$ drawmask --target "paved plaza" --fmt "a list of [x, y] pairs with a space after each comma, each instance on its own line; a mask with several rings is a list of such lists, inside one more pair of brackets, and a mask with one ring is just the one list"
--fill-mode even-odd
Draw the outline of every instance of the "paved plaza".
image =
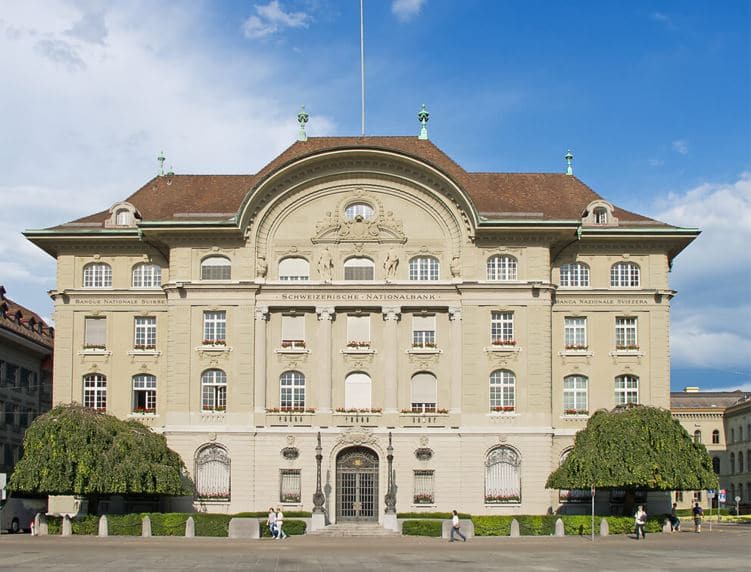
[[0, 570], [17, 571], [63, 570], [134, 571], [236, 570], [266, 572], [307, 571], [376, 571], [380, 572], [425, 570], [430, 572], [449, 571], [486, 571], [503, 569], [509, 571], [657, 571], [732, 571], [749, 570], [751, 566], [751, 527], [724, 526], [709, 533], [651, 534], [643, 542], [621, 535], [595, 539], [594, 545], [588, 537], [475, 538], [465, 543], [418, 537], [364, 538], [295, 537], [284, 541], [249, 541], [211, 538], [69, 537], [31, 537], [27, 535], [0, 535]]

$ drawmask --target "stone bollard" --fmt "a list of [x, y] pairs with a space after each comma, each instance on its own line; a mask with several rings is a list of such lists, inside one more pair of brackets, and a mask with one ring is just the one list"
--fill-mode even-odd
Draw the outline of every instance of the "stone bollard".
[[662, 531], [664, 533], [671, 533], [672, 531], [672, 527], [669, 519], [665, 518], [663, 522]]
[[38, 513], [35, 517], [35, 526], [36, 534], [40, 536], [45, 536], [49, 534], [48, 526], [48, 522], [46, 514], [42, 513]]
[[229, 523], [228, 534], [228, 538], [234, 538], [259, 539], [260, 535], [259, 520], [256, 518], [232, 518]]
[[600, 536], [604, 537], [609, 535], [609, 528], [608, 521], [604, 518], [602, 518], [600, 522]]
[[72, 536], [72, 526], [71, 521], [69, 515], [65, 514], [62, 521], [61, 536]]
[[108, 537], [108, 520], [106, 515], [102, 515], [99, 520], [98, 533], [98, 537]]
[[151, 537], [152, 535], [151, 526], [151, 522], [150, 518], [147, 514], [142, 521], [142, 537]]
[[520, 529], [518, 521], [514, 518], [511, 523], [510, 530], [510, 534], [509, 532], [510, 537], [520, 537]]
[[185, 538], [191, 538], [195, 537], [195, 522], [193, 517], [189, 517], [186, 522], [185, 533]]
[[565, 536], [565, 529], [564, 524], [561, 518], [558, 518], [555, 523], [555, 535], [556, 537], [560, 537]]

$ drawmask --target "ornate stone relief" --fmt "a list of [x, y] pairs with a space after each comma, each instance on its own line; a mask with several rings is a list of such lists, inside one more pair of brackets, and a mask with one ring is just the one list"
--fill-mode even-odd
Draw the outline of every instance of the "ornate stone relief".
[[[386, 211], [381, 201], [376, 196], [361, 189], [357, 189], [354, 193], [347, 193], [346, 197], [339, 201], [335, 210], [327, 212], [323, 219], [319, 220], [316, 224], [316, 234], [311, 239], [314, 244], [323, 243], [357, 243], [361, 251], [363, 243], [406, 243], [402, 221], [394, 216], [393, 211]], [[365, 202], [374, 206], [374, 216], [368, 219], [358, 216], [353, 219], [346, 219], [343, 214], [346, 204], [354, 200]]]
[[337, 441], [337, 446], [365, 445], [369, 445], [373, 446], [378, 445], [378, 438], [370, 431], [361, 427], [350, 427], [343, 432], [339, 437]]
[[286, 447], [281, 450], [281, 454], [284, 459], [289, 460], [296, 460], [299, 456], [299, 450], [295, 447]]
[[423, 461], [428, 461], [432, 459], [433, 455], [433, 449], [426, 447], [421, 447], [415, 450], [415, 456], [418, 460]]

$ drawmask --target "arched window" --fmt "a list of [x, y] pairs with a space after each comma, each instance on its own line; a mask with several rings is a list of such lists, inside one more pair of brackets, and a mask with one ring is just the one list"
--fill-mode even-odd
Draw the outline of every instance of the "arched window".
[[424, 281], [439, 280], [439, 262], [437, 258], [430, 256], [417, 256], [409, 260], [409, 279], [415, 281]]
[[515, 411], [515, 376], [511, 371], [505, 370], [496, 370], [491, 373], [489, 382], [490, 392], [490, 411], [495, 412], [511, 412]]
[[604, 207], [594, 207], [593, 213], [594, 223], [597, 224], [604, 225], [608, 223], [608, 210]]
[[83, 399], [83, 406], [100, 411], [105, 411], [107, 407], [107, 379], [105, 375], [99, 374], [89, 374], [83, 377], [84, 390]]
[[702, 441], [702, 436], [701, 431], [697, 429], [694, 432], [693, 438], [695, 443], [701, 443]]
[[615, 378], [615, 404], [619, 405], [631, 403], [639, 403], [639, 392], [638, 394], [639, 382], [638, 377], [631, 375], [623, 375]]
[[719, 430], [715, 429], [712, 433], [712, 443], [715, 444], [719, 444], [720, 442], [720, 434]]
[[715, 474], [720, 474], [720, 461], [719, 457], [715, 456], [714, 458], [713, 456], [712, 462], [713, 470]]
[[132, 272], [132, 287], [137, 288], [159, 288], [161, 285], [161, 269], [160, 265], [143, 263], [134, 266]]
[[231, 491], [230, 486], [231, 465], [230, 458], [226, 450], [218, 445], [208, 445], [197, 452], [195, 459], [195, 485], [196, 495], [199, 499], [212, 500], [229, 500]]
[[112, 287], [112, 271], [109, 264], [101, 262], [87, 264], [84, 268], [83, 277], [83, 284], [84, 288], [108, 288]]
[[201, 377], [202, 393], [202, 411], [226, 411], [227, 377], [225, 372], [219, 369], [210, 369], [203, 372]]
[[279, 261], [279, 280], [288, 281], [305, 281], [309, 280], [309, 262], [305, 258], [299, 257], [287, 257]]
[[586, 415], [589, 413], [588, 408], [588, 381], [587, 377], [580, 375], [571, 375], [564, 378], [563, 401], [564, 415]]
[[560, 267], [560, 287], [590, 287], [590, 270], [588, 264], [578, 262], [576, 263], [565, 264]]
[[620, 262], [615, 264], [611, 268], [611, 287], [618, 288], [638, 288], [640, 285], [640, 269], [637, 264], [630, 262]]
[[520, 458], [517, 452], [509, 447], [503, 446], [495, 448], [488, 453], [485, 464], [486, 471], [485, 476], [485, 504], [517, 504], [521, 502], [521, 483]]
[[739, 441], [743, 441], [743, 427], [741, 426], [739, 426]]
[[221, 256], [210, 256], [203, 259], [201, 263], [201, 280], [227, 280], [231, 279], [231, 262], [228, 258]]
[[735, 455], [736, 454], [732, 453], [730, 455], [730, 474], [734, 474], [735, 472]]
[[371, 410], [371, 390], [372, 384], [370, 376], [361, 372], [357, 372], [348, 374], [345, 380], [345, 410]]
[[280, 409], [284, 411], [296, 411], [305, 409], [305, 376], [301, 373], [297, 371], [286, 371], [280, 377]]
[[372, 259], [365, 257], [351, 257], [344, 261], [344, 280], [373, 280], [374, 276], [374, 263]]
[[487, 259], [487, 280], [498, 281], [508, 281], [517, 280], [518, 276], [517, 272], [518, 266], [516, 258], [506, 255], [494, 255]]
[[360, 217], [363, 219], [371, 219], [374, 213], [373, 209], [370, 205], [363, 203], [352, 203], [346, 207], [345, 212], [345, 218], [350, 220], [354, 220]]
[[156, 403], [157, 391], [156, 376], [149, 374], [139, 374], [132, 377], [133, 387], [133, 413], [152, 414], [156, 412]]
[[426, 372], [421, 372], [414, 375], [411, 380], [411, 411], [420, 413], [431, 412], [435, 412], [437, 407], [437, 379], [432, 373]]
[[121, 226], [128, 226], [132, 224], [133, 218], [131, 212], [127, 209], [121, 209], [116, 212], [116, 225]]
[[735, 441], [735, 429], [733, 428], [731, 428], [730, 435], [730, 443], [734, 443]]
[[738, 472], [743, 474], [744, 470], [744, 457], [743, 452], [739, 452], [738, 455]]

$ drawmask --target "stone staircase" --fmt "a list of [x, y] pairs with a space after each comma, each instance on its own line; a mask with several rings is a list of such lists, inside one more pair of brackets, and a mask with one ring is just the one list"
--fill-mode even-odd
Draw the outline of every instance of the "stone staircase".
[[324, 528], [314, 532], [309, 532], [305, 535], [336, 537], [366, 537], [399, 536], [399, 533], [391, 530], [387, 530], [377, 523], [340, 523], [328, 525]]

